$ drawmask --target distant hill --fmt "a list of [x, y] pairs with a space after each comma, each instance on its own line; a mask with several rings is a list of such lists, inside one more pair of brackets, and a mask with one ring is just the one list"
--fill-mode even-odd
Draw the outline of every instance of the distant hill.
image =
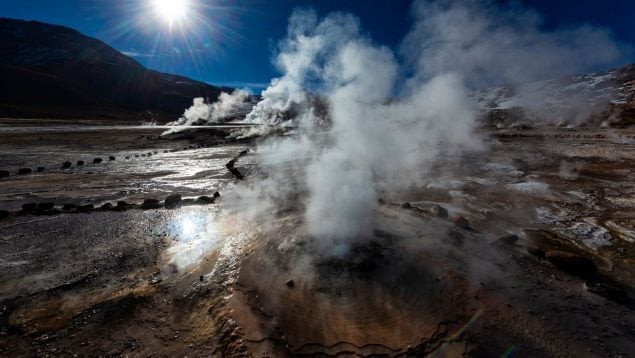
[[491, 124], [502, 126], [546, 124], [573, 125], [597, 125], [625, 127], [635, 125], [635, 63], [623, 67], [603, 72], [567, 76], [561, 78], [511, 86], [503, 86], [471, 92], [471, 98]]
[[62, 117], [104, 119], [149, 119], [154, 116], [166, 120], [172, 120], [190, 106], [194, 97], [207, 97], [215, 100], [222, 90], [231, 90], [216, 87], [184, 77], [149, 70], [133, 59], [124, 55], [101, 41], [84, 35], [70, 28], [33, 21], [0, 18], [0, 107], [0, 117]]

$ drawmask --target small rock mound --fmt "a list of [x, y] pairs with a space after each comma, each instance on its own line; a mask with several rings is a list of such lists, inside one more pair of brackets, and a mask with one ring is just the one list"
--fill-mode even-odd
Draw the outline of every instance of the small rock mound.
[[171, 195], [170, 195], [165, 199], [164, 204], [167, 209], [174, 209], [182, 205], [182, 198], [180, 194], [173, 194]]
[[8, 176], [10, 176], [10, 172], [5, 170], [0, 170], [0, 178], [10, 177]]
[[76, 165], [78, 166], [82, 166], [86, 163], [82, 160], [79, 160]]
[[52, 202], [42, 202], [44, 203], [39, 203], [36, 210], [37, 213], [42, 214], [47, 213], [53, 210], [55, 206], [56, 205]]
[[37, 167], [37, 172], [44, 172], [45, 168], [43, 167]]
[[38, 205], [39, 204], [33, 203], [26, 203], [22, 205], [22, 211], [29, 214], [34, 213], [36, 212]]
[[77, 208], [77, 212], [84, 213], [88, 213], [94, 210], [94, 205], [92, 204], [85, 204], [87, 205], [82, 205], [78, 207]]
[[101, 158], [94, 158], [93, 161], [94, 164], [97, 164], [102, 162], [104, 160]]
[[455, 225], [456, 226], [462, 229], [466, 230], [470, 228], [469, 222], [465, 217], [461, 216], [456, 216], [451, 219], [452, 221]]
[[145, 199], [143, 203], [142, 204], [142, 209], [146, 210], [153, 209], [157, 209], [161, 208], [161, 205], [159, 200], [152, 198], [148, 198], [150, 199]]
[[0, 210], [0, 220], [3, 220], [9, 217], [10, 216], [10, 212], [6, 210]]
[[447, 219], [449, 216], [448, 211], [443, 207], [439, 205], [434, 205], [430, 210], [432, 214], [440, 218]]
[[116, 157], [114, 156], [109, 156], [109, 160], [111, 161], [115, 161], [116, 159]]
[[18, 175], [26, 175], [32, 173], [32, 169], [30, 168], [20, 168], [18, 171]]

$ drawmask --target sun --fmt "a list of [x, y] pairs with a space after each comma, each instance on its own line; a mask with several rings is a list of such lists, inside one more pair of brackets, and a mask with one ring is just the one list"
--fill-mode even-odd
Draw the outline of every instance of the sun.
[[189, 0], [149, 0], [152, 2], [152, 6], [157, 15], [162, 19], [168, 23], [170, 27], [176, 22], [182, 21], [187, 15], [190, 9], [191, 5]]

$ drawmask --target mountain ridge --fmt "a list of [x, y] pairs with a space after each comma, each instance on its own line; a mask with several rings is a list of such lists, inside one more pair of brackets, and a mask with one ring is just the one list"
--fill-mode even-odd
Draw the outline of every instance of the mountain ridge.
[[63, 26], [27, 20], [0, 18], [0, 74], [5, 80], [0, 83], [0, 117], [20, 117], [39, 116], [56, 117], [74, 116], [80, 118], [161, 119], [172, 120], [190, 106], [194, 97], [216, 98], [224, 90], [229, 92], [233, 89], [217, 87], [179, 75], [167, 74], [145, 68], [142, 64], [116, 50], [100, 40], [82, 34], [76, 30]]

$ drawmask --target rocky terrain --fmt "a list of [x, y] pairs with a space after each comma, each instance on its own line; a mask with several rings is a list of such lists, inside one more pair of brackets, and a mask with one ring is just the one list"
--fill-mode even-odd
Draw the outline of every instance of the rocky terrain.
[[[203, 135], [161, 140], [161, 127], [120, 127], [110, 123], [47, 121], [28, 122], [3, 120], [0, 135], [0, 164], [7, 173], [0, 181], [0, 356], [409, 356], [519, 356], [630, 357], [635, 350], [633, 306], [635, 281], [634, 187], [635, 131], [616, 128], [584, 128], [484, 129], [475, 134], [485, 138], [486, 149], [435, 169], [425, 182], [399, 193], [381, 193], [370, 238], [360, 238], [345, 255], [324, 254], [304, 229], [301, 198], [272, 209], [267, 226], [234, 207], [237, 189], [268, 176], [268, 165], [259, 161], [257, 141], [228, 141], [222, 127]], [[290, 186], [297, 178], [291, 176], [275, 185]]]

